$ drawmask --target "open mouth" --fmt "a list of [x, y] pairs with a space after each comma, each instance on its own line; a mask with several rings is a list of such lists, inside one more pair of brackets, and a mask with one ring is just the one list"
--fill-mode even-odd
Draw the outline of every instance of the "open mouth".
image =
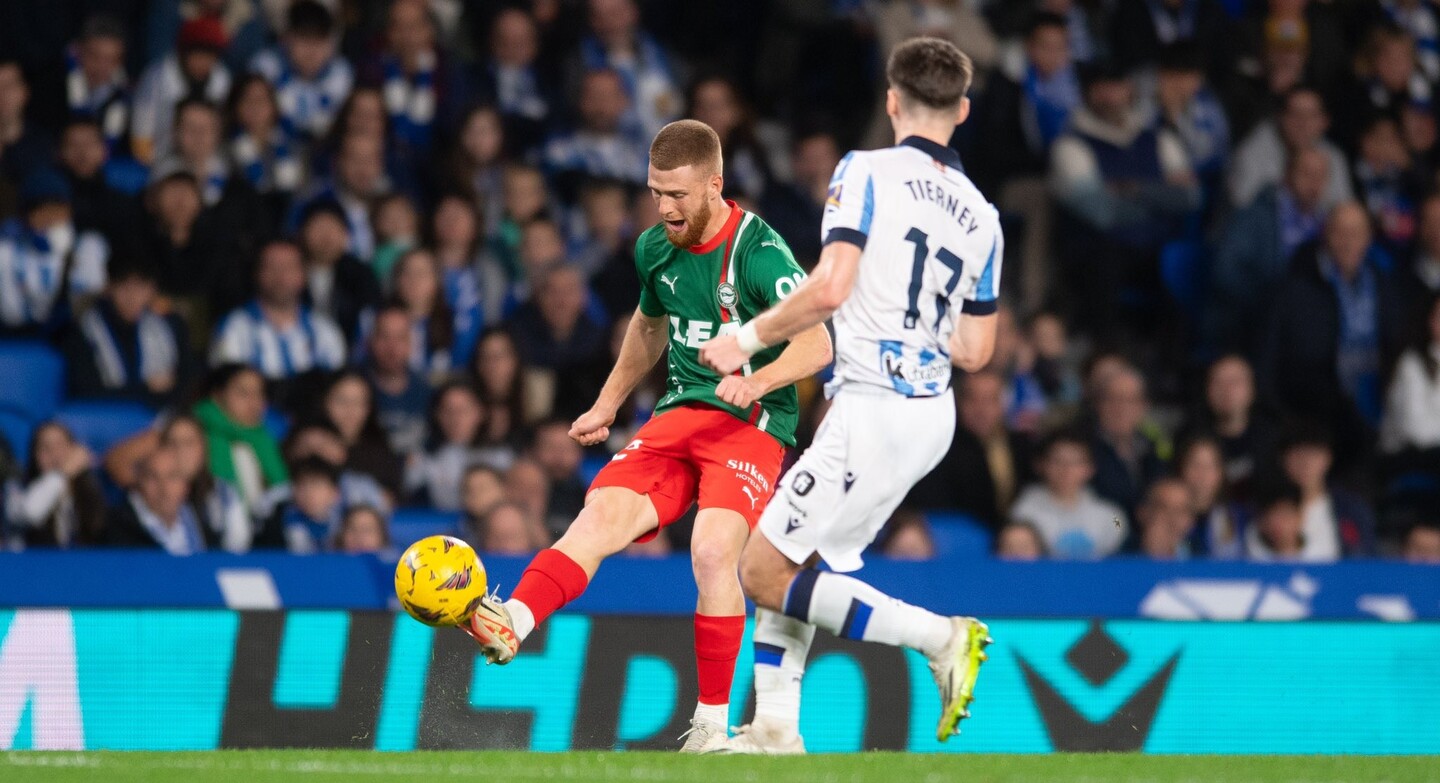
[[671, 232], [679, 234], [685, 231], [687, 223], [685, 219], [680, 219], [676, 220], [665, 220], [664, 223]]

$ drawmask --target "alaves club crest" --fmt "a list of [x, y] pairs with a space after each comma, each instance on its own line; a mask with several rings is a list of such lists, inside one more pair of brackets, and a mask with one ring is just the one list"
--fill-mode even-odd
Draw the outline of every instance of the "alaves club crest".
[[717, 300], [721, 307], [728, 309], [734, 307], [738, 301], [738, 294], [734, 286], [728, 282], [723, 282], [718, 285], [716, 293]]

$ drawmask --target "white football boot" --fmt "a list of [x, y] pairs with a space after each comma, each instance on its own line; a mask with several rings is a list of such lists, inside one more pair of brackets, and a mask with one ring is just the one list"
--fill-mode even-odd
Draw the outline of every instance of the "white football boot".
[[936, 735], [938, 741], [945, 742], [949, 737], [959, 733], [959, 722], [970, 715], [968, 708], [974, 697], [974, 689], [980, 666], [988, 658], [985, 647], [993, 642], [984, 623], [972, 617], [951, 617], [952, 633], [947, 645], [930, 660], [930, 668], [940, 692], [942, 707]]
[[686, 740], [679, 752], [683, 754], [710, 754], [723, 752], [728, 740], [728, 734], [724, 726], [707, 721], [691, 719], [690, 723], [691, 728], [679, 737]]
[[735, 735], [731, 737], [722, 752], [732, 754], [755, 755], [802, 755], [806, 753], [803, 738], [792, 728], [783, 726], [774, 720], [757, 716], [752, 723], [735, 728]]

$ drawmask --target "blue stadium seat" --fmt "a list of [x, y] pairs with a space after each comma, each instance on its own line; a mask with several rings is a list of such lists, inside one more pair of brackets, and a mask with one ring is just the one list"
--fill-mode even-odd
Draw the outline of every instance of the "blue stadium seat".
[[447, 512], [428, 508], [415, 507], [397, 509], [392, 516], [391, 525], [391, 533], [394, 546], [398, 549], [402, 549], [419, 540], [428, 536], [440, 534], [453, 535], [457, 530], [460, 517], [459, 512]]
[[586, 455], [583, 459], [579, 471], [580, 477], [587, 487], [588, 487], [602, 468], [612, 460], [612, 455], [604, 454], [600, 455]]
[[273, 408], [266, 410], [264, 424], [269, 433], [279, 442], [283, 442], [289, 430], [291, 422], [285, 414]]
[[968, 515], [951, 513], [929, 512], [926, 516], [935, 545], [937, 558], [975, 558], [988, 556], [991, 549], [991, 535], [984, 523]]
[[28, 457], [29, 442], [34, 425], [28, 418], [8, 409], [0, 409], [0, 434], [8, 443], [12, 452], [20, 465], [24, 465]]
[[86, 401], [68, 403], [55, 412], [55, 418], [71, 430], [78, 440], [88, 445], [97, 455], [101, 455], [117, 443], [150, 427], [157, 416], [152, 409], [138, 403]]
[[0, 396], [0, 408], [7, 408], [38, 422], [51, 418], [62, 397], [63, 363], [57, 352], [43, 343], [24, 341], [0, 341]]

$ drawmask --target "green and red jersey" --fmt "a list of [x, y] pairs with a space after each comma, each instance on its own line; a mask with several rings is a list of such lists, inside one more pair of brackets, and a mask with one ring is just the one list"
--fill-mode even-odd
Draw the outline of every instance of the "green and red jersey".
[[[656, 407], [657, 414], [685, 404], [698, 403], [718, 408], [748, 422], [787, 445], [794, 446], [799, 404], [793, 385], [770, 392], [749, 409], [741, 409], [720, 401], [714, 393], [721, 377], [698, 360], [699, 347], [712, 337], [737, 332], [742, 324], [760, 314], [792, 292], [805, 277], [784, 240], [760, 218], [728, 202], [732, 211], [722, 230], [711, 240], [687, 249], [677, 248], [666, 239], [664, 223], [655, 225], [637, 238], [636, 265], [641, 283], [640, 310], [645, 316], [669, 318], [668, 388]], [[781, 343], [756, 354], [740, 372], [748, 376], [776, 359], [787, 344]]]

